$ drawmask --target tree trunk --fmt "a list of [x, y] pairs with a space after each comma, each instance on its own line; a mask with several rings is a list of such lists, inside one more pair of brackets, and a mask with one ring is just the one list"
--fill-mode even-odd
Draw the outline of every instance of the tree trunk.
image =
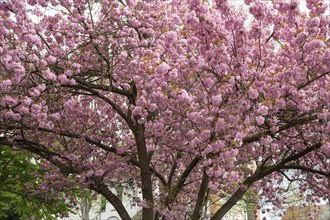
[[81, 212], [81, 216], [82, 220], [89, 220], [89, 212], [91, 208], [91, 201], [88, 201], [90, 200], [86, 197], [84, 197], [81, 202], [80, 205]]
[[227, 200], [227, 201], [216, 213], [211, 219], [212, 220], [221, 220], [234, 205], [240, 200], [241, 200], [245, 192], [243, 190], [239, 189]]
[[196, 220], [200, 219], [202, 213], [202, 207], [204, 206], [206, 199], [207, 190], [208, 188], [209, 178], [206, 173], [206, 170], [204, 169], [202, 180], [200, 188], [197, 199], [194, 209], [193, 214], [191, 220]]
[[252, 210], [247, 210], [247, 220], [257, 220], [256, 216], [256, 212]]
[[248, 192], [245, 197], [245, 203], [247, 216], [247, 220], [257, 220], [257, 209], [258, 199], [257, 195], [253, 194], [253, 192]]
[[149, 164], [149, 160], [144, 134], [144, 126], [142, 125], [138, 125], [135, 134], [135, 136], [137, 147], [139, 161], [139, 165], [141, 174], [142, 192], [143, 199], [147, 202], [148, 207], [144, 207], [142, 210], [142, 219], [145, 220], [153, 220], [154, 216], [154, 212], [153, 208], [154, 204], [153, 195], [153, 189], [151, 177], [152, 175], [150, 171]]

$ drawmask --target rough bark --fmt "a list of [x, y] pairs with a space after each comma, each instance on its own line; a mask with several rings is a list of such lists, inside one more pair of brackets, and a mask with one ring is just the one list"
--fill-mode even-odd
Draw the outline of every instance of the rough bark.
[[90, 188], [94, 190], [105, 197], [114, 207], [117, 212], [121, 218], [123, 220], [131, 220], [131, 218], [128, 213], [126, 209], [121, 201], [116, 195], [112, 193], [106, 185], [102, 183], [101, 183], [97, 185], [92, 185]]
[[153, 196], [153, 190], [151, 176], [152, 172], [151, 174], [149, 167], [149, 162], [150, 160], [148, 156], [145, 139], [144, 134], [144, 126], [142, 125], [137, 125], [137, 127], [135, 131], [135, 136], [137, 147], [139, 162], [139, 166], [141, 174], [142, 192], [143, 199], [147, 202], [148, 207], [144, 207], [142, 211], [142, 219], [145, 220], [153, 220], [154, 216], [154, 212], [153, 207], [154, 203]]
[[209, 178], [207, 175], [205, 170], [204, 169], [202, 180], [200, 187], [200, 188], [197, 199], [194, 209], [193, 214], [191, 218], [191, 220], [196, 220], [200, 219], [202, 212], [202, 208], [204, 205], [206, 200], [206, 196], [208, 188]]

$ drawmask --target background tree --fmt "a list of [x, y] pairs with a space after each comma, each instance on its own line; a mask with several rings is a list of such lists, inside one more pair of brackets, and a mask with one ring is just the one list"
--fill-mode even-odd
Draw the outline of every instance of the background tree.
[[36, 179], [36, 172], [40, 177], [44, 171], [40, 167], [37, 161], [36, 161], [31, 158], [31, 154], [13, 150], [4, 146], [0, 146], [0, 183], [1, 181], [0, 190], [0, 219], [26, 219], [30, 218], [41, 219], [56, 219], [63, 214], [68, 213], [69, 207], [67, 203], [65, 203], [64, 199], [58, 196], [55, 198], [36, 196], [31, 195], [36, 189], [40, 180]]
[[[266, 197], [278, 208], [283, 201], [273, 196], [282, 192], [282, 183], [285, 178], [300, 182], [300, 190], [309, 192], [309, 200], [313, 201], [317, 198], [329, 199], [329, 164], [330, 146], [329, 139], [330, 125], [329, 120], [330, 80], [329, 17], [325, 15], [326, 4], [319, 0], [306, 0], [308, 13], [300, 11], [298, 1], [274, 1], [269, 3], [246, 0], [250, 13], [235, 10], [224, 0], [208, 1], [108, 0], [89, 1], [51, 0], [13, 0], [0, 3], [0, 86], [1, 90], [0, 109], [0, 144], [33, 152], [48, 172], [37, 192], [51, 196], [62, 190], [72, 191], [78, 186], [88, 188], [104, 196], [115, 208], [123, 220], [131, 219], [122, 203], [109, 187], [117, 182], [131, 180], [131, 186], [140, 188], [144, 200], [138, 204], [143, 207], [143, 219], [200, 219], [211, 192], [223, 191], [230, 198], [212, 215], [211, 220], [221, 219], [243, 196], [251, 186], [261, 189], [259, 198]], [[256, 163], [255, 169], [250, 167], [251, 162]], [[250, 15], [253, 19], [247, 26]]]

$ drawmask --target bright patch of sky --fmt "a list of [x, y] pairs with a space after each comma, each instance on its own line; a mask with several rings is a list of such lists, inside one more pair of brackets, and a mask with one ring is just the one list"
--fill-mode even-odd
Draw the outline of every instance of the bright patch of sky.
[[[228, 0], [229, 3], [234, 6], [238, 8], [242, 8], [246, 10], [248, 10], [248, 7], [244, 4], [244, 0]], [[304, 11], [308, 11], [307, 7], [306, 6], [306, 0], [297, 0], [300, 2], [300, 6], [299, 4], [301, 10]], [[330, 5], [330, 0], [324, 0], [324, 2], [328, 3], [328, 13], [330, 16], [330, 9], [329, 11]], [[263, 0], [265, 2], [269, 2], [270, 4], [271, 0]]]

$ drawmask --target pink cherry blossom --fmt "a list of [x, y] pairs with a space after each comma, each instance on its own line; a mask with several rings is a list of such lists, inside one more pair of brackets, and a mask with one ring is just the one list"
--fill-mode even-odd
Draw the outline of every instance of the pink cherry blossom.
[[31, 97], [35, 97], [40, 96], [40, 91], [38, 89], [34, 88], [29, 90], [29, 94]]
[[47, 60], [48, 64], [54, 64], [56, 61], [56, 57], [52, 56], [51, 54], [48, 58], [47, 56]]
[[257, 99], [258, 97], [258, 91], [252, 88], [250, 89], [249, 89], [248, 93], [248, 97], [251, 99]]
[[179, 94], [179, 99], [188, 104], [190, 104], [192, 102], [193, 98], [185, 89], [182, 89], [181, 92], [180, 96]]
[[163, 63], [156, 68], [156, 73], [160, 74], [164, 74], [168, 72], [170, 68], [170, 67], [167, 63]]
[[265, 106], [260, 106], [257, 111], [257, 113], [258, 113], [264, 116], [268, 114], [268, 108]]
[[1, 83], [1, 86], [4, 87], [8, 87], [12, 85], [12, 81], [8, 79], [7, 80], [3, 80]]
[[222, 97], [219, 93], [219, 95], [213, 96], [212, 99], [212, 104], [216, 106], [217, 106], [221, 103], [222, 99]]
[[263, 116], [257, 116], [256, 119], [256, 121], [258, 125], [262, 125], [264, 123], [265, 119]]
[[43, 70], [43, 74], [46, 79], [54, 81], [55, 79], [56, 81], [56, 77], [57, 78], [55, 74], [49, 70], [45, 70], [44, 72]]

